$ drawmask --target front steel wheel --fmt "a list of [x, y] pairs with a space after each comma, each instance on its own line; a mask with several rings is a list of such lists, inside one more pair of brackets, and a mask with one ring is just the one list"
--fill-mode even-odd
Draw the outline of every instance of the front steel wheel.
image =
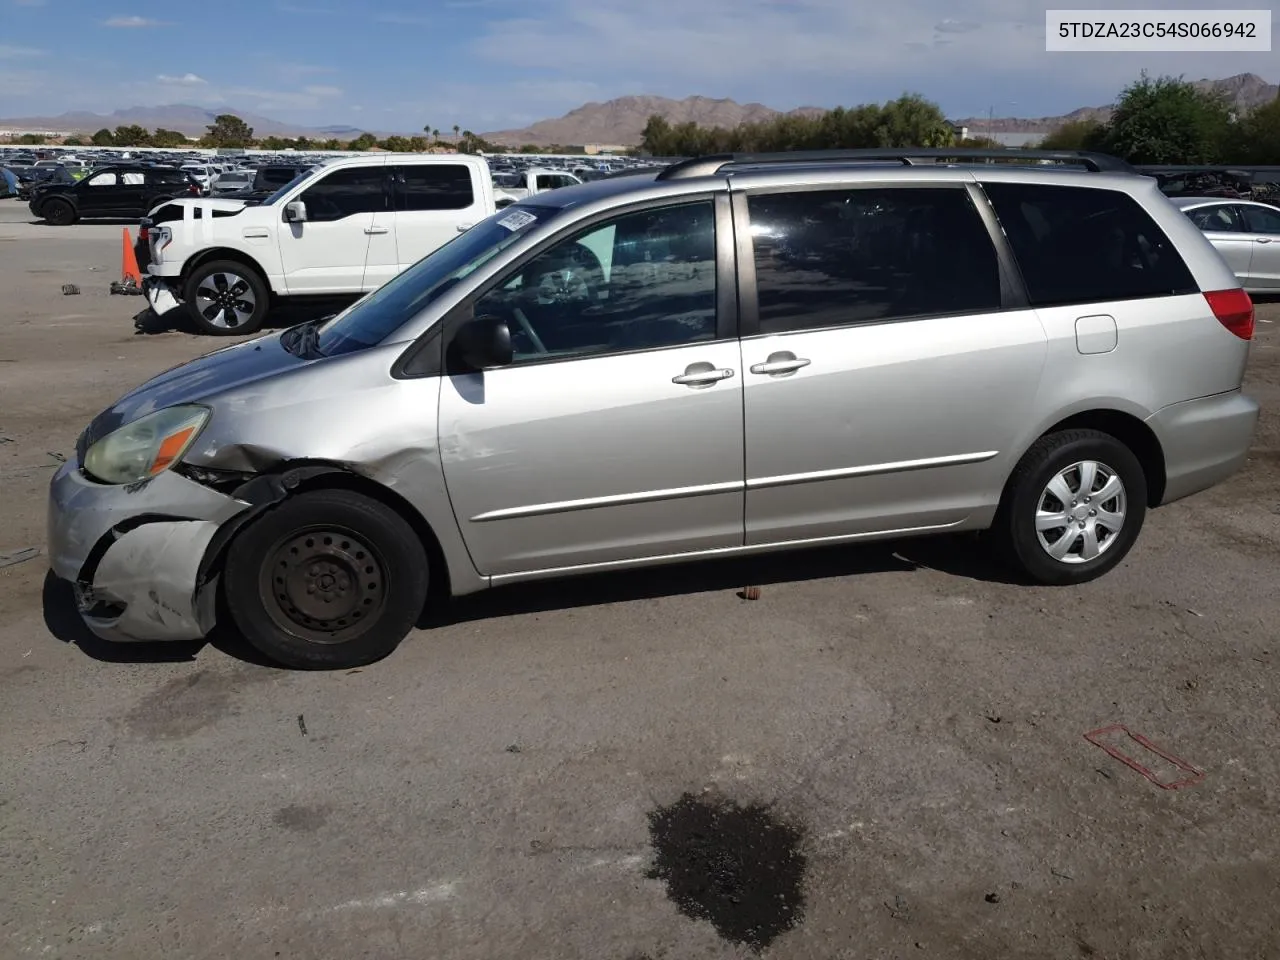
[[338, 669], [368, 664], [390, 654], [414, 626], [423, 612], [428, 590], [428, 560], [424, 546], [412, 527], [392, 508], [378, 500], [347, 490], [319, 490], [293, 495], [252, 522], [229, 544], [223, 577], [225, 605], [239, 631], [257, 649], [276, 662], [296, 668]]

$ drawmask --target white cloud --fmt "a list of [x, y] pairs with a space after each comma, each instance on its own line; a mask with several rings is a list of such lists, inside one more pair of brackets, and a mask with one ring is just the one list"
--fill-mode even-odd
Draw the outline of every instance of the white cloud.
[[12, 59], [37, 57], [45, 55], [46, 51], [39, 49], [28, 47], [5, 44], [0, 44], [0, 59]]
[[180, 76], [175, 76], [163, 74], [157, 75], [156, 80], [162, 84], [174, 86], [202, 86], [207, 85], [208, 81], [201, 77], [192, 73], [187, 73]]
[[[512, 19], [494, 14], [471, 48], [479, 58], [504, 68], [570, 82], [596, 78], [605, 97], [638, 92], [679, 97], [696, 94], [758, 100], [780, 109], [803, 104], [852, 105], [891, 98], [909, 90], [922, 93], [952, 112], [988, 102], [1015, 87], [1031, 112], [1056, 112], [1108, 102], [1144, 69], [1194, 78], [1227, 76], [1250, 70], [1276, 80], [1274, 54], [1048, 54], [1044, 49], [1044, 5], [1030, 0], [898, 0], [891, 4], [862, 4], [841, 0], [606, 0], [540, 0]], [[1202, 7], [1232, 8], [1234, 0], [1198, 0]], [[514, 95], [508, 101], [510, 113], [523, 112], [528, 102]], [[616, 81], [622, 76], [640, 79], [642, 86], [625, 89]], [[566, 109], [578, 105], [566, 100], [558, 105]]]
[[112, 28], [147, 28], [158, 27], [167, 25], [165, 22], [141, 16], [132, 15], [128, 16], [114, 16], [104, 22], [104, 26]]

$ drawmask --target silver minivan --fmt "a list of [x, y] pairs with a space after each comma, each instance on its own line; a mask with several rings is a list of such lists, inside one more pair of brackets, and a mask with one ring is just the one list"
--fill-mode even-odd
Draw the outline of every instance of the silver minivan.
[[224, 348], [154, 378], [96, 417], [52, 482], [48, 534], [53, 571], [74, 584], [83, 620], [106, 640], [201, 639], [223, 615], [259, 650], [287, 666], [343, 667], [375, 661], [396, 647], [434, 599], [527, 580], [792, 548], [990, 528], [992, 542], [1028, 582], [1075, 585], [1111, 570], [1132, 547], [1148, 510], [1218, 483], [1244, 462], [1259, 410], [1240, 390], [1253, 328], [1253, 304], [1203, 234], [1147, 180], [1085, 155], [1019, 153], [1033, 163], [984, 163], [923, 151], [703, 158], [540, 195], [497, 212], [338, 315]]

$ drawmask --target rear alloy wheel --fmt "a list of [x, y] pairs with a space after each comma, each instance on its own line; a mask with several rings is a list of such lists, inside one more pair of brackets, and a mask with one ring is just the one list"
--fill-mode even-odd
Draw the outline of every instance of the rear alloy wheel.
[[427, 556], [419, 538], [397, 513], [377, 501], [349, 491], [325, 490], [295, 495], [251, 524], [233, 541], [227, 555], [224, 583], [227, 605], [238, 628], [254, 647], [283, 666], [336, 669], [368, 664], [389, 654], [415, 625], [426, 599], [428, 583]]
[[41, 209], [42, 215], [48, 224], [56, 226], [63, 226], [70, 225], [76, 221], [76, 215], [73, 206], [65, 200], [51, 199], [45, 203]]
[[216, 261], [201, 266], [192, 273], [184, 288], [184, 294], [193, 322], [201, 332], [216, 335], [241, 335], [256, 332], [264, 322], [269, 304], [269, 292], [263, 279], [250, 267], [234, 261]]
[[1131, 549], [1145, 520], [1147, 485], [1141, 465], [1132, 452], [1117, 439], [1100, 431], [1079, 429], [1044, 436], [1024, 456], [1015, 469], [992, 531], [1009, 560], [1035, 582], [1053, 585], [1079, 584], [1096, 578], [1115, 567]]

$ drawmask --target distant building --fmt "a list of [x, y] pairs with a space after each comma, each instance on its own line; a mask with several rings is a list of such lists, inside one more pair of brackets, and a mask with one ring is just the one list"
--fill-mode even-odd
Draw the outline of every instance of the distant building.
[[592, 143], [584, 145], [584, 153], [588, 155], [621, 154], [625, 153], [631, 148], [625, 145]]

